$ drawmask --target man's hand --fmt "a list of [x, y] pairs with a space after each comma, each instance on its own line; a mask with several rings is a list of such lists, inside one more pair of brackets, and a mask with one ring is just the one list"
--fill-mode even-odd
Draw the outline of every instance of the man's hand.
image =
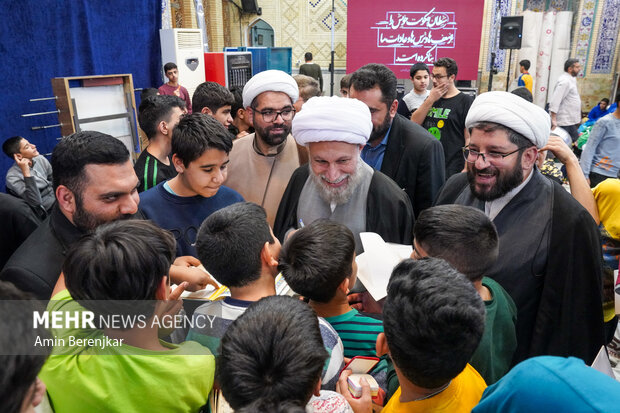
[[352, 374], [352, 370], [343, 370], [337, 383], [336, 387], [336, 391], [345, 397], [345, 398], [355, 413], [371, 413], [373, 410], [370, 386], [364, 378], [359, 379], [362, 387], [362, 394], [360, 398], [354, 398], [349, 391], [347, 381], [348, 377]]
[[176, 259], [170, 269], [170, 278], [175, 284], [179, 284], [183, 282], [187, 282], [186, 290], [191, 291], [196, 291], [204, 289], [208, 285], [212, 285], [216, 290], [219, 286], [216, 281], [211, 278], [207, 272], [200, 268], [201, 264], [199, 260], [194, 257], [188, 256], [183, 256]]
[[560, 162], [565, 165], [569, 162], [579, 162], [576, 156], [570, 148], [563, 140], [563, 139], [555, 135], [551, 135], [546, 146], [539, 151], [543, 151], [547, 150], [551, 151]]
[[429, 94], [428, 99], [429, 99], [433, 102], [435, 102], [441, 98], [447, 93], [449, 85], [447, 84], [443, 84], [432, 88]]
[[357, 310], [373, 314], [381, 314], [384, 300], [380, 300], [379, 302], [375, 301], [371, 294], [367, 291], [363, 291], [365, 292], [349, 294], [347, 298], [350, 305]]

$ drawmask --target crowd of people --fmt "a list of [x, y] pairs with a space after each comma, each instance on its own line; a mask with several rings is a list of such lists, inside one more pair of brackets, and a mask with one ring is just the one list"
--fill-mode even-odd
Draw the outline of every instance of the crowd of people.
[[[342, 78], [341, 97], [323, 97], [320, 70], [308, 52], [299, 76], [272, 69], [254, 75], [242, 89], [229, 90], [213, 81], [199, 85], [190, 99], [172, 62], [163, 67], [169, 82], [143, 93], [137, 120], [149, 143], [134, 163], [124, 143], [99, 131], [81, 131], [60, 140], [49, 161], [23, 136], [6, 139], [2, 151], [16, 161], [5, 177], [8, 194], [0, 194], [5, 231], [0, 259], [1, 349], [0, 400], [6, 412], [26, 412], [43, 401], [49, 412], [103, 411], [256, 412], [423, 412], [612, 411], [620, 404], [620, 383], [589, 366], [602, 352], [616, 362], [620, 360], [620, 335], [615, 314], [613, 271], [620, 267], [620, 108], [601, 116], [609, 102], [604, 99], [589, 113], [593, 122], [586, 146], [577, 149], [582, 108], [575, 80], [582, 66], [570, 58], [550, 100], [549, 112], [532, 103], [530, 61], [520, 61], [519, 88], [512, 93], [493, 91], [473, 97], [456, 88], [458, 65], [452, 58], [439, 58], [431, 68], [418, 62], [410, 68], [413, 90], [399, 99], [395, 74], [383, 64], [368, 64]], [[393, 268], [383, 298], [373, 296], [358, 278], [357, 256], [365, 252], [361, 234], [368, 232], [410, 248], [413, 253]], [[15, 311], [12, 303], [34, 298], [45, 302], [49, 313], [73, 315], [44, 329], [30, 311]], [[131, 321], [122, 325], [104, 322], [125, 317]], [[99, 323], [76, 322], [93, 316]]]

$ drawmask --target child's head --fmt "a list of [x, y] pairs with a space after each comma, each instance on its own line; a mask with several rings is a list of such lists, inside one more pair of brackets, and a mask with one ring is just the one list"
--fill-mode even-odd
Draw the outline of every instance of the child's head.
[[165, 76], [169, 79], [170, 82], [175, 83], [178, 81], [178, 69], [176, 64], [172, 62], [169, 62], [165, 64], [163, 68]]
[[232, 148], [232, 137], [226, 128], [212, 117], [201, 113], [193, 113], [183, 117], [174, 129], [171, 143], [172, 155], [172, 161], [176, 170], [181, 177], [180, 181], [186, 189], [194, 194], [209, 197], [215, 195], [227, 177], [228, 154]]
[[[383, 309], [383, 320], [385, 336], [390, 355], [396, 367], [408, 381], [418, 386], [429, 389], [440, 387], [458, 375], [466, 366], [478, 345], [483, 333], [485, 318], [485, 309], [481, 298], [471, 283], [442, 259], [434, 258], [427, 258], [419, 260], [405, 260], [394, 268], [388, 286], [388, 293]], [[378, 339], [378, 345], [382, 340], [381, 334]]]
[[220, 354], [218, 361], [217, 377], [226, 400], [235, 411], [249, 405], [261, 405], [262, 409], [254, 411], [278, 411], [277, 406], [285, 402], [304, 407], [314, 393], [319, 389], [321, 373], [328, 354], [324, 347], [316, 315], [309, 306], [299, 300], [289, 297], [271, 296], [262, 299], [253, 304], [228, 327], [221, 341]]
[[340, 83], [340, 95], [343, 97], [348, 97], [350, 86], [350, 82], [352, 74], [350, 73], [351, 74], [347, 74], [341, 78]]
[[[131, 309], [124, 308], [129, 314], [140, 314], [149, 317], [153, 314], [154, 308], [153, 300], [166, 298], [167, 290], [167, 276], [171, 264], [175, 256], [176, 243], [171, 233], [146, 220], [121, 220], [99, 226], [73, 246], [66, 257], [63, 267], [67, 289], [74, 299], [80, 301], [82, 305], [97, 314], [107, 315], [115, 313], [119, 300], [129, 300]], [[90, 300], [117, 300], [115, 306], [100, 305]]]
[[227, 128], [232, 122], [231, 111], [231, 107], [235, 101], [232, 93], [226, 88], [215, 82], [207, 81], [199, 85], [195, 90], [192, 99], [192, 112], [197, 113], [201, 112], [212, 116]]
[[499, 246], [498, 235], [494, 225], [488, 217], [481, 211], [471, 207], [459, 205], [443, 205], [430, 208], [421, 212], [414, 225], [414, 251], [412, 258], [428, 256], [442, 258], [473, 282], [481, 279], [494, 265], [498, 257]]
[[277, 261], [280, 250], [280, 243], [273, 234], [267, 222], [265, 210], [260, 206], [253, 203], [245, 202], [231, 205], [217, 211], [205, 219], [198, 232], [196, 240], [196, 248], [199, 259], [207, 270], [213, 275], [218, 282], [229, 287], [243, 287], [259, 279], [264, 265], [271, 268], [274, 276], [277, 269]]
[[150, 141], [155, 138], [158, 132], [171, 138], [174, 128], [180, 120], [186, 108], [185, 102], [177, 96], [161, 95], [153, 95], [143, 100], [139, 106], [138, 119], [140, 127], [145, 133]]
[[0, 281], [0, 340], [0, 399], [3, 412], [14, 413], [29, 411], [40, 402], [46, 388], [40, 383], [37, 388], [37, 376], [52, 348], [45, 346], [37, 347], [33, 346], [38, 336], [42, 341], [51, 338], [48, 332], [42, 325], [33, 329], [33, 311], [45, 312], [43, 306], [39, 307], [37, 301], [32, 301], [33, 297], [17, 289], [13, 284]]
[[427, 89], [430, 79], [430, 72], [427, 65], [423, 63], [419, 62], [411, 66], [410, 71], [410, 77], [413, 83], [414, 90], [419, 93], [420, 93]]
[[521, 68], [526, 72], [529, 70], [530, 66], [530, 61], [526, 59], [519, 61], [520, 68]]
[[352, 286], [355, 282], [354, 258], [355, 242], [352, 232], [344, 225], [336, 222], [325, 220], [317, 220], [309, 225], [296, 231], [283, 246], [280, 256], [280, 263], [278, 267], [290, 287], [299, 294], [314, 301], [326, 303], [335, 297], [338, 288], [346, 280], [350, 281], [345, 287]]
[[3, 151], [9, 158], [14, 159], [14, 155], [18, 155], [22, 158], [28, 159], [32, 159], [40, 154], [39, 153], [35, 145], [31, 143], [23, 137], [19, 136], [15, 136], [5, 140], [2, 146]]

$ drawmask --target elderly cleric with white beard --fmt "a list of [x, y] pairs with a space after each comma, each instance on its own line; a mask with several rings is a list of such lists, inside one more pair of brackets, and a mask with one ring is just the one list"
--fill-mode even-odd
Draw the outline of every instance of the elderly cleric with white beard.
[[511, 93], [495, 91], [481, 94], [473, 102], [465, 121], [470, 133], [470, 144], [462, 150], [468, 172], [452, 176], [439, 194], [436, 204], [458, 204], [472, 206], [484, 211], [496, 226], [499, 236], [499, 258], [486, 276], [498, 282], [512, 297], [517, 307], [517, 348], [513, 362], [540, 355], [577, 356], [590, 365], [604, 341], [601, 291], [602, 269], [601, 249], [596, 225], [587, 211], [560, 185], [543, 176], [535, 165], [538, 150], [546, 145], [550, 131], [550, 117], [543, 109]]
[[288, 231], [298, 228], [302, 224], [308, 224], [318, 219], [327, 219], [344, 224], [353, 232], [356, 242], [356, 254], [363, 252], [359, 232], [377, 232], [387, 242], [411, 244], [414, 216], [410, 202], [405, 192], [391, 179], [367, 165], [360, 157], [361, 150], [367, 141], [372, 130], [371, 114], [367, 106], [359, 100], [336, 97], [314, 97], [305, 103], [303, 110], [293, 119], [292, 134], [298, 144], [307, 146], [309, 154], [309, 164], [299, 167], [292, 175], [279, 207], [274, 226], [274, 233], [283, 242]]

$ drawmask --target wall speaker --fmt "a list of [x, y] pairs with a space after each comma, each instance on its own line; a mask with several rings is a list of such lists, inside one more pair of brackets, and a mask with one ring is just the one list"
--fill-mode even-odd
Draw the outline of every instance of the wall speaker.
[[522, 41], [523, 16], [506, 16], [501, 18], [499, 49], [520, 49]]

